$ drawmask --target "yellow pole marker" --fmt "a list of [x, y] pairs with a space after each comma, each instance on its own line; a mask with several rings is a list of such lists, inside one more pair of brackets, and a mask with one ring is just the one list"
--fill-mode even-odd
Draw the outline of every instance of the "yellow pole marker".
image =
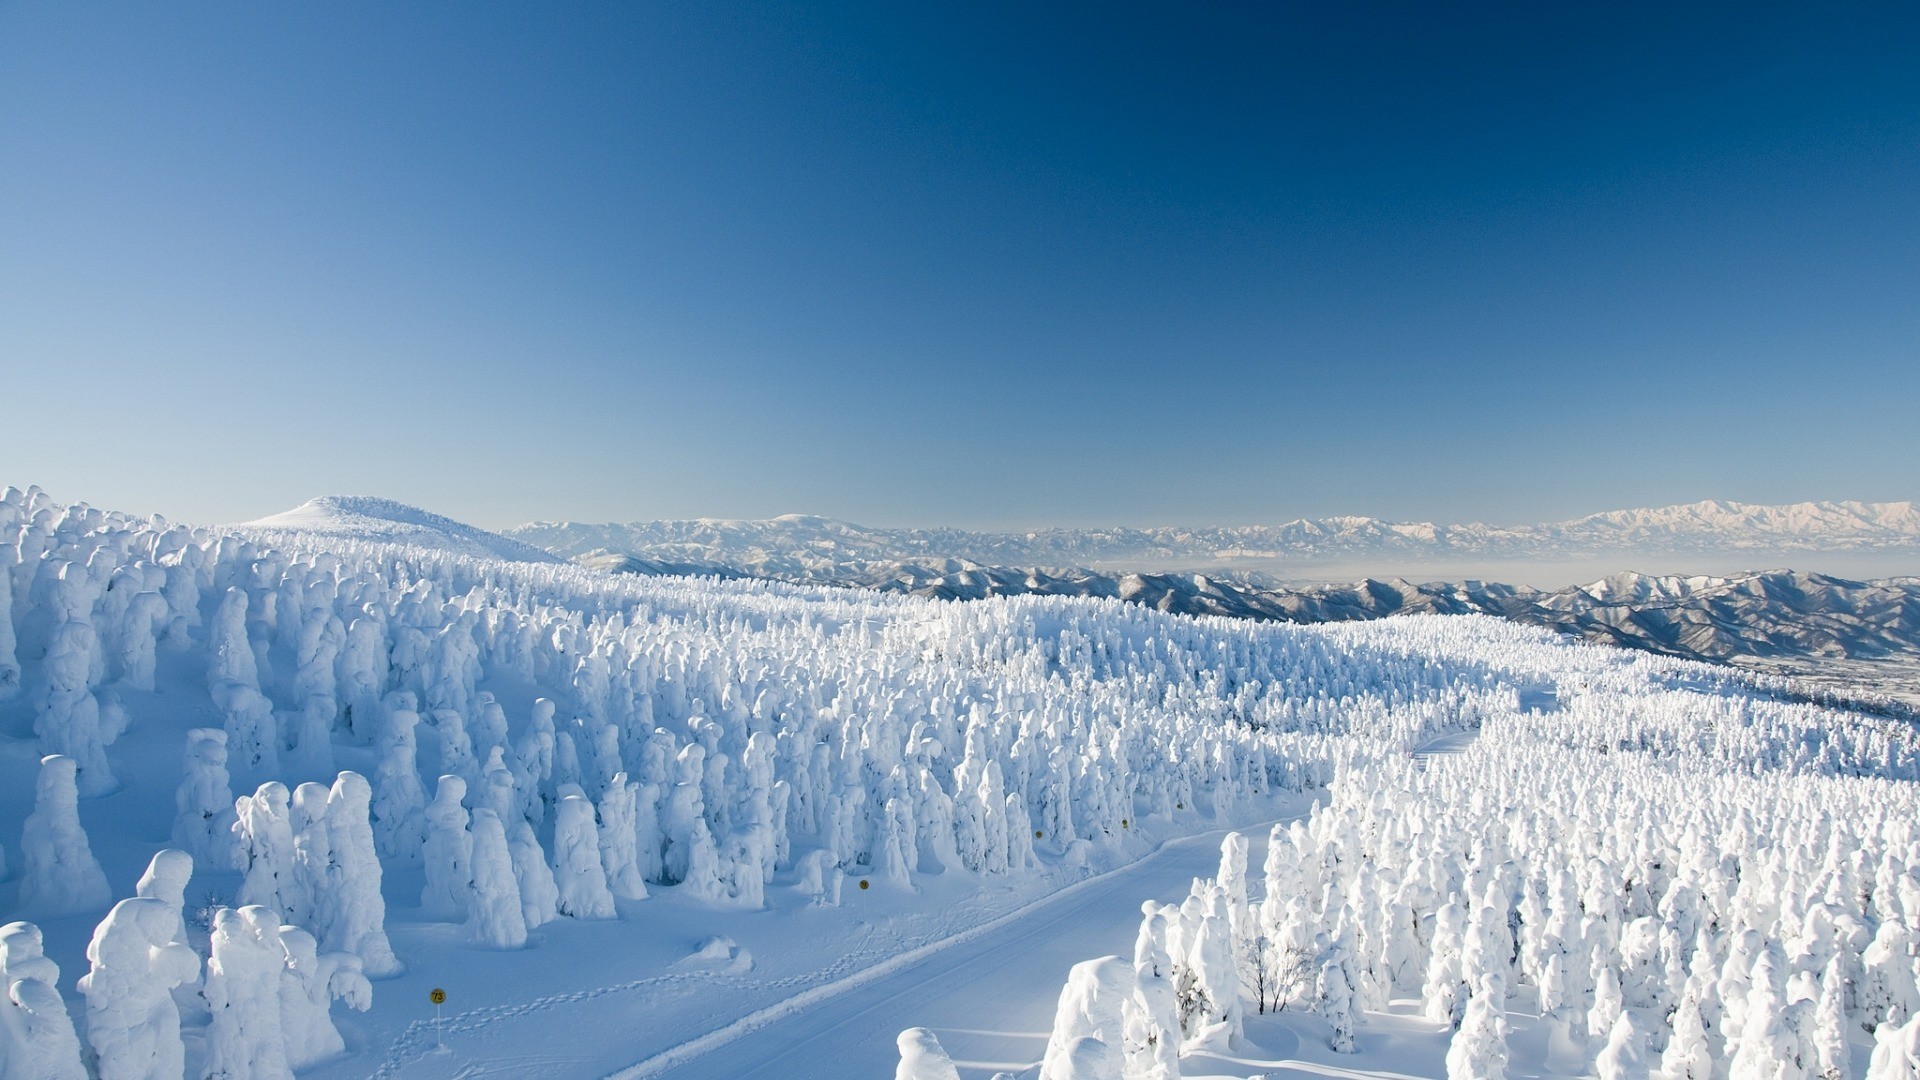
[[447, 996], [444, 989], [436, 987], [429, 992], [429, 1000], [435, 1005], [436, 1013], [436, 1044], [438, 1049], [445, 1050], [442, 1035], [442, 1008]]

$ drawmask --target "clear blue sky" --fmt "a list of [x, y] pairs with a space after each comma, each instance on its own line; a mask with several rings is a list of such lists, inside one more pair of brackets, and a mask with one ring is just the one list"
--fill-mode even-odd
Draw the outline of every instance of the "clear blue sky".
[[1762, 501], [1920, 496], [1920, 11], [1912, 4], [1765, 5], [1117, 4], [223, 4], [0, 3], [0, 482], [43, 484], [59, 496], [204, 522], [252, 517], [328, 492], [382, 494], [480, 523], [822, 513], [875, 524], [1022, 525], [1271, 521], [1329, 513], [1516, 522], [1709, 497]]

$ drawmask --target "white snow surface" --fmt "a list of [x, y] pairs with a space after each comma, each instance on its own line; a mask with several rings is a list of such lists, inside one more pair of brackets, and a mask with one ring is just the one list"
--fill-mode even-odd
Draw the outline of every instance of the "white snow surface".
[[478, 558], [493, 558], [522, 562], [556, 562], [553, 554], [527, 543], [392, 500], [368, 496], [330, 495], [314, 498], [294, 508], [227, 528], [242, 535], [281, 538], [297, 543], [301, 537], [407, 545]]
[[[1920, 1008], [1902, 928], [1920, 916], [1920, 741], [1910, 728], [1784, 699], [1778, 679], [1578, 643], [1482, 616], [1425, 616], [1310, 627], [1171, 615], [1112, 600], [1032, 596], [961, 602], [769, 583], [622, 576], [450, 551], [434, 515], [385, 512], [429, 529], [417, 545], [385, 525], [357, 535], [282, 523], [229, 532], [170, 526], [8, 489], [0, 497], [0, 665], [0, 773], [0, 865], [16, 869], [46, 750], [79, 722], [107, 772], [78, 799], [78, 822], [117, 902], [178, 832], [209, 852], [185, 886], [186, 944], [209, 961], [211, 924], [234, 960], [220, 994], [281, 965], [281, 1003], [216, 1023], [183, 986], [180, 1045], [187, 1076], [256, 1045], [285, 1046], [302, 1077], [887, 1076], [906, 1028], [928, 1028], [967, 1080], [1037, 1076], [1071, 967], [1106, 955], [1134, 959], [1145, 899], [1181, 907], [1157, 920], [1174, 973], [1198, 955], [1218, 1001], [1180, 1004], [1191, 1035], [1184, 1076], [1445, 1076], [1451, 1037], [1423, 1003], [1424, 982], [1452, 994], [1446, 965], [1382, 980], [1375, 959], [1411, 960], [1467, 897], [1473, 934], [1497, 934], [1502, 895], [1525, 921], [1506, 1006], [1511, 1076], [1591, 1076], [1608, 1043], [1538, 1019], [1542, 959], [1569, 939], [1567, 889], [1618, 904], [1577, 940], [1597, 972], [1620, 956], [1629, 1012], [1655, 1037], [1662, 990], [1641, 976], [1684, 952], [1714, 956], [1732, 988], [1754, 978], [1738, 925], [1778, 929], [1782, 1024], [1837, 1014], [1821, 978], [1856, 957], [1873, 993], [1852, 1013], [1850, 1077], [1864, 1076], [1875, 1049], [1865, 1021]], [[1328, 935], [1316, 962], [1361, 1008], [1353, 1055], [1338, 1052], [1307, 988], [1279, 1017], [1254, 1011], [1219, 966], [1244, 947], [1225, 922]], [[41, 918], [47, 959], [21, 971], [0, 1039], [41, 1030], [33, 1054], [73, 1055], [44, 1011], [51, 981], [87, 1040], [87, 1005], [75, 987], [109, 898], [85, 897], [84, 910]], [[223, 784], [240, 803], [250, 844], [223, 850], [201, 833]], [[1660, 915], [1691, 924], [1704, 909], [1724, 914], [1722, 936], [1659, 938]], [[629, 893], [554, 917], [610, 865]], [[25, 917], [19, 870], [0, 881], [0, 925]], [[1214, 883], [1223, 830], [1251, 839]], [[1078, 1030], [1074, 1059], [1117, 1061], [1129, 1047], [1089, 1047]], [[248, 952], [239, 918], [286, 947]], [[258, 747], [216, 762], [221, 729]], [[120, 967], [142, 1007], [169, 997]], [[1660, 885], [1699, 881], [1670, 905], [1643, 878]], [[1776, 1049], [1756, 1034], [1740, 1047], [1755, 1061]], [[518, 879], [523, 919], [509, 914], [508, 870]], [[1473, 945], [1462, 973], [1502, 953]], [[268, 896], [287, 911], [235, 908]]]

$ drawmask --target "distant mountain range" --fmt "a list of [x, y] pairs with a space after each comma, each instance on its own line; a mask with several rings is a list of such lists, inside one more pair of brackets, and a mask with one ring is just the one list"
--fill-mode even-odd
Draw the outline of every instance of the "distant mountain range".
[[801, 514], [760, 520], [701, 519], [620, 524], [534, 523], [508, 530], [508, 536], [569, 558], [603, 552], [668, 563], [730, 566], [753, 575], [824, 583], [871, 571], [875, 564], [962, 561], [988, 566], [1080, 567], [1181, 565], [1197, 569], [1226, 565], [1284, 568], [1286, 563], [1334, 557], [1401, 556], [1530, 558], [1627, 553], [1858, 551], [1920, 550], [1920, 513], [1911, 502], [1814, 502], [1777, 506], [1712, 501], [1659, 508], [1615, 511], [1556, 523], [1515, 526], [1394, 522], [1368, 517], [1333, 517], [1259, 526], [1050, 529], [1024, 533], [979, 532], [955, 529], [883, 529]]

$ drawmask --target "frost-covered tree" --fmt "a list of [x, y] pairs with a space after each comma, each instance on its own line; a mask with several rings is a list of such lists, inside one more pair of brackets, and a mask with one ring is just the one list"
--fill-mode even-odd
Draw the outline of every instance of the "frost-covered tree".
[[176, 813], [172, 833], [172, 842], [211, 869], [239, 869], [242, 865], [234, 829], [237, 818], [227, 765], [226, 731], [201, 727], [187, 731], [184, 774], [175, 796]]
[[155, 854], [135, 886], [135, 896], [154, 899], [163, 905], [170, 918], [168, 940], [182, 944], [188, 943], [185, 921], [185, 892], [193, 872], [193, 861], [189, 853], [176, 849], [163, 849]]
[[1920, 1015], [1902, 1024], [1887, 1022], [1880, 1024], [1875, 1030], [1875, 1045], [1864, 1080], [1907, 1080], [1920, 1075]]
[[221, 908], [213, 915], [205, 992], [211, 1015], [206, 1037], [206, 1064], [208, 1080], [289, 1080], [292, 1076], [282, 1012], [281, 981], [287, 955], [280, 939], [280, 922], [273, 912], [257, 905], [235, 909]]
[[958, 1071], [933, 1031], [927, 1028], [917, 1027], [904, 1030], [896, 1037], [900, 1058], [895, 1074], [895, 1080], [959, 1080]]
[[1848, 1080], [1851, 1068], [1851, 1051], [1849, 1045], [1849, 1025], [1845, 1008], [1847, 982], [1843, 957], [1837, 954], [1830, 959], [1822, 977], [1810, 1037], [1817, 1067], [1812, 1074], [1823, 1080]]
[[1425, 1014], [1428, 1019], [1456, 1029], [1463, 1020], [1470, 990], [1467, 984], [1463, 954], [1467, 921], [1466, 909], [1460, 903], [1448, 903], [1439, 909], [1435, 918], [1433, 944], [1422, 993]]
[[21, 688], [22, 669], [17, 656], [17, 637], [13, 621], [13, 605], [12, 570], [18, 558], [15, 548], [0, 543], [0, 701], [10, 700], [18, 694]]
[[86, 954], [92, 968], [76, 985], [87, 1000], [87, 1040], [94, 1052], [101, 1080], [155, 1080], [183, 1075], [185, 1051], [180, 1032], [180, 1014], [170, 991], [199, 977], [200, 959], [187, 944], [173, 939], [178, 916], [161, 899], [137, 897], [120, 901], [96, 929]]
[[1329, 1044], [1337, 1053], [1357, 1053], [1356, 1036], [1361, 1020], [1359, 997], [1352, 974], [1351, 945], [1343, 935], [1332, 940], [1324, 952], [1317, 979], [1318, 988], [1317, 1001], [1320, 1014], [1330, 1028]]
[[[1124, 1063], [1121, 1049], [1124, 1030], [1124, 1011], [1134, 992], [1133, 967], [1118, 956], [1109, 956], [1076, 964], [1071, 970], [1057, 1005], [1055, 1017], [1040, 1070], [1041, 1080], [1078, 1080], [1097, 1077], [1119, 1077]], [[1097, 1052], [1082, 1044], [1089, 1039], [1100, 1044]]]
[[255, 654], [248, 638], [247, 618], [249, 599], [246, 590], [233, 585], [225, 591], [209, 629], [208, 642], [208, 680], [217, 697], [222, 687], [235, 686], [259, 690], [260, 684]]
[[371, 788], [363, 776], [347, 770], [337, 775], [328, 795], [325, 818], [330, 858], [325, 893], [329, 900], [318, 907], [328, 915], [323, 925], [318, 928], [321, 947], [328, 952], [347, 952], [359, 957], [365, 975], [374, 979], [397, 975], [403, 970], [385, 933], [385, 904], [381, 893], [382, 869], [377, 857], [374, 831], [370, 820]]
[[224, 684], [216, 701], [224, 715], [224, 729], [228, 737], [228, 750], [238, 767], [259, 774], [274, 774], [280, 770], [279, 727], [270, 699], [258, 690], [238, 684]]
[[418, 865], [427, 839], [426, 795], [416, 764], [415, 730], [420, 719], [412, 707], [411, 694], [398, 692], [388, 713], [379, 746], [380, 760], [373, 779], [371, 815], [378, 854], [402, 866]]
[[633, 900], [646, 899], [648, 893], [641, 875], [637, 815], [639, 786], [629, 781], [626, 772], [619, 772], [609, 782], [598, 806], [600, 850], [609, 888], [617, 898]]
[[426, 877], [421, 902], [423, 911], [430, 916], [445, 919], [464, 919], [473, 890], [473, 837], [469, 830], [469, 815], [462, 802], [466, 794], [466, 784], [460, 777], [448, 774], [440, 776], [433, 802], [426, 808], [427, 836], [423, 857]]
[[1478, 983], [1467, 1005], [1464, 1021], [1451, 1040], [1445, 1061], [1448, 1080], [1504, 1080], [1509, 1057], [1506, 1025], [1504, 1017], [1506, 994], [1501, 975], [1489, 972]]
[[29, 922], [13, 922], [0, 927], [0, 1065], [4, 1065], [9, 1080], [15, 1076], [37, 1080], [87, 1080], [88, 1072], [82, 1062], [81, 1047], [69, 1013], [56, 988], [59, 977], [58, 965], [44, 955], [40, 928]]
[[1920, 987], [1916, 983], [1914, 963], [1914, 936], [1901, 919], [1890, 919], [1881, 923], [1863, 957], [1864, 977], [1858, 993], [1860, 1022], [1869, 1031], [1883, 1023], [1902, 1024], [1910, 1017], [1920, 1013]]
[[331, 877], [334, 863], [326, 818], [330, 799], [330, 788], [315, 782], [306, 782], [293, 789], [289, 807], [289, 823], [292, 836], [292, 874], [299, 887], [296, 897], [281, 914], [286, 923], [314, 928], [318, 933], [335, 920], [335, 891]]
[[243, 905], [261, 905], [277, 913], [308, 912], [313, 905], [305, 884], [296, 873], [290, 799], [287, 787], [275, 780], [261, 785], [254, 795], [236, 799], [234, 833], [245, 856], [245, 875], [236, 898]]
[[1143, 920], [1136, 938], [1134, 961], [1134, 995], [1126, 1012], [1123, 1046], [1127, 1075], [1145, 1080], [1178, 1080], [1181, 1031], [1173, 964], [1167, 948], [1168, 918], [1156, 903], [1149, 901], [1142, 904]]
[[45, 916], [77, 914], [106, 908], [111, 902], [112, 893], [104, 873], [94, 855], [78, 814], [77, 766], [72, 758], [51, 754], [41, 760], [34, 809], [25, 820], [22, 836], [22, 875], [19, 890], [20, 911]]
[[1649, 1080], [1651, 1072], [1650, 1056], [1644, 1035], [1635, 1021], [1634, 1014], [1630, 1010], [1619, 1013], [1606, 1037], [1606, 1041], [1596, 1060], [1595, 1066], [1599, 1080]]
[[593, 805], [581, 794], [569, 794], [561, 799], [556, 808], [555, 833], [552, 870], [558, 892], [557, 907], [560, 914], [580, 919], [611, 919], [617, 916], [612, 894], [608, 887], [601, 859]]
[[530, 930], [546, 924], [558, 918], [558, 890], [553, 872], [530, 824], [522, 819], [513, 826], [509, 842], [513, 870], [517, 880], [524, 924]]
[[1594, 1002], [1587, 1016], [1587, 1034], [1594, 1038], [1608, 1038], [1615, 1028], [1615, 1024], [1625, 1007], [1624, 999], [1618, 977], [1611, 965], [1602, 968], [1594, 996]]
[[466, 730], [463, 716], [456, 709], [440, 708], [431, 712], [431, 728], [438, 746], [441, 773], [456, 775], [471, 788], [479, 785], [479, 763], [471, 740]]
[[1697, 996], [1690, 991], [1681, 1000], [1673, 1016], [1671, 1037], [1661, 1057], [1661, 1069], [1668, 1080], [1712, 1080], [1716, 1060]]
[[506, 834], [496, 814], [488, 807], [474, 811], [472, 831], [472, 895], [468, 905], [467, 934], [478, 943], [495, 949], [518, 949], [527, 943], [527, 926], [521, 895]]
[[320, 953], [313, 936], [300, 928], [282, 925], [279, 929], [279, 943], [285, 954], [279, 975], [278, 1004], [288, 1066], [302, 1070], [343, 1053], [346, 1044], [333, 1022], [330, 1009], [334, 1000], [343, 1001], [348, 1007], [364, 1012], [372, 1006], [372, 988], [362, 971], [359, 957], [339, 952]]

